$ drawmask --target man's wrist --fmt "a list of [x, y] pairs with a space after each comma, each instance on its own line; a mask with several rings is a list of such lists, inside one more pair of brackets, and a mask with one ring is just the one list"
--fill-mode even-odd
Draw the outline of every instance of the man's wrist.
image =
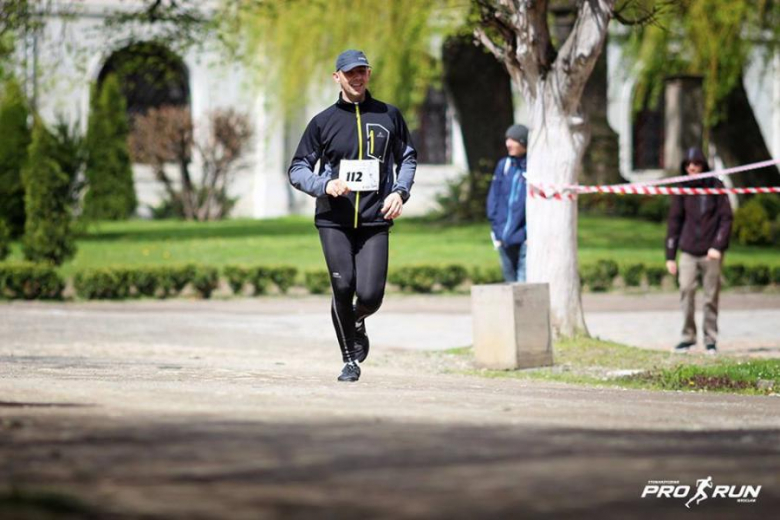
[[408, 200], [409, 196], [408, 192], [402, 189], [398, 188], [391, 193], [395, 193], [399, 195], [403, 203], [404, 203]]

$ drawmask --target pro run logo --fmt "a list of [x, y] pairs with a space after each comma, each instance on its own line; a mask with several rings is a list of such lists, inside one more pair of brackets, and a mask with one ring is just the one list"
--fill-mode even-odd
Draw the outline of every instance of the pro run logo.
[[755, 503], [761, 490], [761, 486], [743, 485], [714, 485], [712, 477], [697, 479], [695, 486], [681, 485], [679, 481], [664, 481], [650, 480], [641, 494], [641, 498], [666, 498], [687, 499], [684, 505], [688, 508], [694, 507], [709, 499], [733, 499], [740, 503]]

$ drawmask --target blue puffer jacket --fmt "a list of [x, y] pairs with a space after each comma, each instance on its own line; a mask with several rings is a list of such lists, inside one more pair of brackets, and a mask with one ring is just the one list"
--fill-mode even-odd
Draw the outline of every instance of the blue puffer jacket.
[[526, 199], [526, 184], [525, 175], [527, 167], [527, 157], [505, 157], [498, 162], [490, 188], [487, 201], [487, 216], [491, 223], [491, 227], [496, 239], [501, 241], [503, 245], [520, 245], [527, 240], [525, 211]]

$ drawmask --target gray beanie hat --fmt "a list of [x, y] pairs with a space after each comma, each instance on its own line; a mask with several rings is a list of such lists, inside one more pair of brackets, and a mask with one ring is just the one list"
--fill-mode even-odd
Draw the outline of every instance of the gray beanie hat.
[[528, 138], [529, 130], [526, 126], [520, 124], [516, 124], [509, 127], [506, 132], [506, 137], [514, 140], [527, 147], [527, 142]]

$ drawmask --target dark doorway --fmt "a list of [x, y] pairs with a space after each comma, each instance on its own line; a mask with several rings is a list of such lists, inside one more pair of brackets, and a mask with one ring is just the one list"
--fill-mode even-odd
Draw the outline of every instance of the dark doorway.
[[131, 125], [135, 116], [143, 114], [151, 108], [158, 108], [162, 106], [189, 106], [190, 96], [188, 70], [182, 59], [164, 46], [151, 42], [142, 42], [126, 47], [113, 53], [106, 62], [98, 77], [98, 88], [109, 74], [117, 75], [127, 103], [127, 111]]

